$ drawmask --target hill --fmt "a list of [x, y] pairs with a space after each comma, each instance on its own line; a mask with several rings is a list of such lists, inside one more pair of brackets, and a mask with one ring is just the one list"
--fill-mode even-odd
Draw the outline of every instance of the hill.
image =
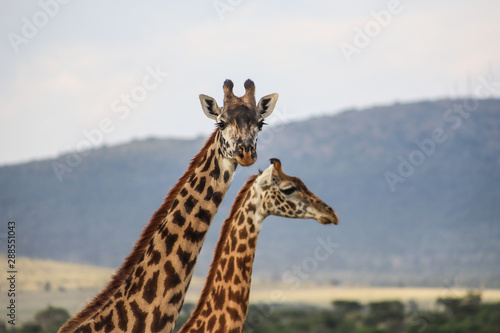
[[[248, 176], [267, 166], [269, 157], [280, 157], [286, 173], [299, 177], [319, 196], [336, 210], [340, 219], [339, 226], [322, 226], [315, 222], [270, 218], [264, 222], [258, 246], [254, 274], [259, 277], [285, 281], [292, 287], [305, 280], [378, 285], [444, 286], [448, 284], [477, 287], [481, 284], [491, 288], [500, 286], [500, 100], [479, 100], [472, 111], [467, 100], [438, 100], [376, 107], [274, 126], [272, 115], [268, 121], [271, 125], [260, 134], [259, 161], [250, 168], [238, 168], [235, 179], [209, 232], [195, 272], [198, 276], [206, 274], [222, 221], [227, 214], [235, 194]], [[118, 267], [153, 213], [158, 208], [167, 192], [184, 171], [190, 159], [202, 147], [205, 137], [191, 140], [152, 139], [89, 151], [80, 159], [73, 153], [53, 159], [0, 167], [0, 209], [4, 221], [16, 220], [18, 255]], [[315, 248], [329, 243], [329, 257], [315, 257]]]

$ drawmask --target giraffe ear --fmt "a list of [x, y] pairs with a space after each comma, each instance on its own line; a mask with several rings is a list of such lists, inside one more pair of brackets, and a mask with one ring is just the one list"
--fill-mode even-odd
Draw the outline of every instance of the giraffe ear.
[[273, 181], [273, 175], [274, 165], [272, 164], [258, 176], [258, 185], [264, 190], [268, 188], [272, 185]]
[[257, 106], [257, 109], [260, 115], [264, 118], [268, 117], [273, 111], [277, 102], [278, 98], [278, 93], [275, 93], [268, 95], [261, 98]]
[[221, 112], [221, 108], [219, 108], [215, 99], [206, 95], [200, 94], [199, 96], [201, 104], [202, 104], [202, 108], [206, 116], [211, 119], [217, 120], [217, 118], [220, 114]]

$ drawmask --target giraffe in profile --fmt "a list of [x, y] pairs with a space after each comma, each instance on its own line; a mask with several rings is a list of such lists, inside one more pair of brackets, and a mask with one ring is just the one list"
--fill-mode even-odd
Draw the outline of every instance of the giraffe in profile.
[[267, 216], [272, 215], [291, 218], [315, 219], [322, 224], [338, 224], [338, 218], [334, 210], [327, 205], [311, 192], [307, 188], [299, 178], [288, 176], [283, 171], [279, 159], [271, 159], [272, 165], [259, 175], [250, 177], [238, 194], [231, 209], [229, 217], [224, 221], [220, 237], [216, 247], [214, 257], [200, 298], [191, 316], [178, 333], [211, 332], [238, 333], [243, 331], [248, 309], [252, 270], [257, 240], [262, 222]]
[[155, 213], [141, 235], [133, 249], [106, 288], [102, 291], [83, 309], [72, 318], [60, 329], [58, 333], [79, 332], [171, 332], [182, 304], [193, 273], [193, 269], [210, 224], [232, 180], [237, 165], [248, 166], [254, 163], [257, 158], [256, 147], [258, 134], [264, 124], [264, 119], [271, 114], [277, 102], [278, 94], [271, 94], [263, 97], [257, 104], [255, 98], [255, 86], [252, 80], [247, 80], [244, 85], [246, 92], [241, 98], [233, 94], [233, 83], [227, 79], [223, 84], [224, 96], [224, 104], [220, 108], [214, 98], [204, 95], [199, 95], [204, 113], [211, 119], [216, 121], [217, 127], [198, 154], [191, 161], [186, 172], [169, 192], [162, 205]]

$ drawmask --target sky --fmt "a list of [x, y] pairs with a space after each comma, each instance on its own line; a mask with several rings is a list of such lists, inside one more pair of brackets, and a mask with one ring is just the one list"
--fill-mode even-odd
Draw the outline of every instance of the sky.
[[[180, 1], [145, 1], [47, 0], [31, 1], [3, 0], [0, 4], [0, 166], [53, 157], [72, 151], [79, 151], [153, 137], [164, 138], [170, 137], [193, 138], [210, 133], [214, 128], [213, 122], [202, 113], [198, 94], [213, 96], [222, 105], [224, 79], [234, 81], [236, 95], [244, 95], [243, 82], [249, 77], [256, 83], [256, 100], [272, 92], [280, 95], [275, 111], [267, 120], [270, 125], [340, 112], [349, 109], [428, 99], [455, 98], [470, 95], [482, 77], [500, 81], [500, 2], [492, 0], [464, 1], [397, 0], [309, 1], [236, 0]], [[489, 97], [500, 97], [500, 89], [495, 89]]]

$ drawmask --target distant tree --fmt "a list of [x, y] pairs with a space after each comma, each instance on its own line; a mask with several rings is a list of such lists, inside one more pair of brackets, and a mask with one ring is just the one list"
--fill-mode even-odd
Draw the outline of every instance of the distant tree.
[[469, 291], [466, 296], [462, 298], [458, 297], [440, 298], [437, 299], [437, 303], [443, 305], [445, 313], [450, 316], [456, 318], [460, 317], [464, 317], [474, 315], [478, 312], [481, 302], [481, 294], [473, 291]]
[[375, 302], [369, 303], [369, 313], [365, 320], [365, 324], [369, 326], [376, 326], [382, 323], [387, 326], [394, 327], [400, 325], [403, 321], [405, 316], [404, 313], [404, 305], [399, 301], [383, 301], [381, 302]]
[[44, 332], [57, 332], [58, 328], [64, 324], [70, 317], [69, 313], [65, 309], [49, 306], [49, 307], [38, 312], [35, 316], [35, 322], [42, 328]]
[[339, 315], [341, 316], [345, 316], [354, 313], [358, 313], [362, 310], [362, 306], [359, 302], [355, 301], [341, 300], [337, 300], [332, 302], [333, 307], [334, 309], [334, 313]]
[[438, 304], [444, 306], [444, 312], [450, 316], [458, 315], [461, 302], [461, 298], [455, 297], [448, 297], [446, 298], [438, 298], [436, 302]]
[[497, 332], [500, 332], [500, 303], [490, 303], [488, 304], [482, 304], [479, 309], [477, 316], [478, 321], [486, 324], [486, 323], [497, 329]]

